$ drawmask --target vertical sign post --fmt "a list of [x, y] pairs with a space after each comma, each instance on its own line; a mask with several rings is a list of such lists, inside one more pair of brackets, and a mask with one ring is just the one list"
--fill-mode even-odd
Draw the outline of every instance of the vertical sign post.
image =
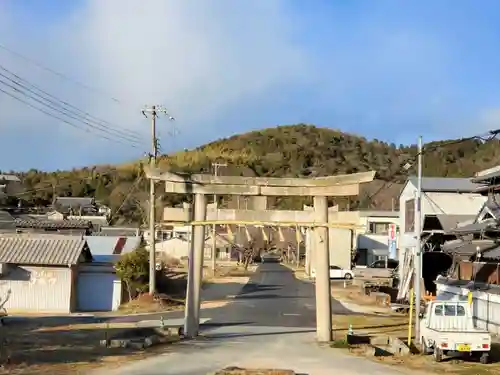
[[396, 259], [397, 257], [397, 253], [396, 255], [397, 249], [397, 239], [396, 237], [397, 233], [396, 224], [390, 223], [392, 224], [389, 224], [388, 238], [389, 258], [392, 259]]

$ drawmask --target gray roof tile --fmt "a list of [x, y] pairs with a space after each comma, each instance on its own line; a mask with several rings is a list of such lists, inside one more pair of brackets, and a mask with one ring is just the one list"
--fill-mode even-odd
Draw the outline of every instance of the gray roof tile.
[[65, 207], [78, 206], [90, 206], [94, 205], [95, 201], [94, 198], [90, 197], [56, 197], [55, 202], [55, 203]]
[[85, 240], [80, 236], [42, 235], [34, 235], [15, 234], [0, 236], [0, 263], [22, 264], [45, 265], [74, 265], [78, 263], [80, 257], [84, 252], [89, 258], [91, 257]]
[[17, 182], [21, 182], [21, 180], [16, 175], [8, 174], [0, 174], [0, 180], [11, 181]]
[[[476, 192], [474, 191], [483, 185], [477, 184], [472, 182], [470, 178], [459, 178], [437, 177], [422, 177], [422, 192], [454, 192], [469, 193]], [[417, 186], [417, 177], [413, 176], [408, 179], [415, 186]]]

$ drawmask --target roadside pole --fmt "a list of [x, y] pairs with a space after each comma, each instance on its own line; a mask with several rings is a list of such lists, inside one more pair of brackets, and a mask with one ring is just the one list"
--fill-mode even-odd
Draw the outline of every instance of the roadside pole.
[[[156, 209], [155, 204], [155, 180], [151, 178], [150, 181], [149, 208], [149, 221], [150, 241], [149, 264], [149, 294], [152, 295], [155, 293], [156, 279], [156, 236], [155, 213]], [[167, 110], [160, 106], [153, 105], [142, 110], [142, 114], [147, 118], [148, 118], [147, 112], [151, 115], [151, 126], [152, 148], [151, 154], [149, 155], [150, 159], [150, 167], [152, 171], [155, 169], [158, 152], [158, 141], [156, 127], [156, 120], [159, 113], [167, 115], [170, 120], [176, 120], [168, 114]]]
[[[212, 269], [214, 276], [216, 272], [216, 263], [217, 259], [216, 258], [217, 254], [216, 235], [216, 226], [214, 223], [212, 226]], [[225, 167], [228, 165], [225, 163], [212, 163], [212, 165], [214, 169], [214, 176], [218, 176], [219, 168], [220, 167]], [[217, 196], [215, 193], [213, 197], [214, 201], [214, 205], [216, 211], [218, 208]]]
[[421, 241], [422, 223], [421, 206], [422, 184], [422, 152], [423, 148], [422, 143], [422, 138], [420, 135], [418, 142], [418, 159], [417, 190], [415, 202], [415, 213], [414, 224], [416, 240], [414, 263], [414, 279], [415, 301], [415, 342], [420, 343], [420, 315], [421, 293], [422, 265], [422, 256]]

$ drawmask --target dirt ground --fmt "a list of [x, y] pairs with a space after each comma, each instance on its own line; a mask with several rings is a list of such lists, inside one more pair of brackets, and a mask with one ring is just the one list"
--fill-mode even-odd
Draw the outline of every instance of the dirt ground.
[[[170, 311], [184, 308], [184, 297], [186, 282], [185, 270], [173, 270], [169, 276], [171, 281], [160, 301], [156, 301], [150, 296], [146, 294], [122, 306], [118, 312], [98, 314], [99, 324], [94, 317], [74, 316], [39, 316], [35, 315], [8, 319], [6, 325], [0, 327], [0, 375], [51, 375], [82, 374], [93, 368], [104, 366], [111, 367], [120, 365], [127, 361], [132, 361], [168, 351], [168, 344], [141, 350], [136, 350], [121, 348], [104, 348], [99, 345], [100, 341], [131, 329], [135, 325], [123, 323], [105, 323], [116, 314], [128, 314]], [[230, 270], [222, 275], [210, 278], [210, 284], [233, 283], [246, 283], [249, 277], [229, 276], [240, 270]], [[221, 307], [229, 302], [224, 300], [211, 300], [201, 303], [204, 309]], [[172, 337], [172, 342], [178, 340]]]
[[[150, 348], [146, 351], [121, 348], [106, 348], [99, 345], [100, 340], [117, 335], [121, 332], [131, 328], [132, 325], [97, 323], [92, 318], [82, 318], [40, 317], [38, 318], [27, 318], [17, 322], [8, 322], [6, 326], [0, 327], [1, 336], [0, 357], [0, 375], [52, 375], [81, 374], [93, 368], [105, 365], [112, 367], [117, 366], [125, 362], [140, 359], [152, 354], [168, 350], [168, 344]], [[178, 338], [172, 338], [172, 342], [177, 342]], [[64, 325], [60, 323], [70, 323]]]
[[[367, 336], [386, 335], [397, 337], [407, 343], [409, 317], [401, 314], [393, 313], [390, 309], [373, 305], [373, 301], [367, 296], [361, 295], [352, 290], [345, 290], [337, 286], [332, 287], [335, 298], [355, 304], [359, 309], [366, 308], [366, 315], [333, 316], [333, 330], [334, 347], [336, 342], [344, 342], [350, 324], [354, 333]], [[491, 354], [492, 364], [483, 365], [469, 358], [460, 357], [446, 358], [442, 363], [435, 363], [431, 355], [414, 354], [404, 357], [385, 356], [377, 357], [369, 356], [365, 358], [393, 366], [397, 366], [398, 370], [414, 374], [416, 370], [425, 373], [437, 373], [453, 375], [500, 375], [500, 344], [493, 343]], [[365, 357], [365, 351], [363, 347], [344, 347], [354, 355]]]
[[269, 369], [246, 369], [238, 368], [232, 367], [234, 368], [226, 368], [217, 372], [213, 375], [295, 375], [295, 372], [291, 370]]

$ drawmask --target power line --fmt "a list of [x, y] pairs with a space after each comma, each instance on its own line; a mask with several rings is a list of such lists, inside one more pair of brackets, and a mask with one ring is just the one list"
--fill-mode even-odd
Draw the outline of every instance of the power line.
[[[63, 107], [65, 106], [71, 109], [63, 108], [78, 116], [82, 116], [86, 120], [91, 120], [96, 122], [96, 123], [106, 127], [117, 127], [121, 132], [128, 133], [128, 135], [138, 140], [142, 140], [143, 135], [141, 133], [125, 128], [119, 127], [107, 121], [94, 116], [87, 112], [49, 93], [1, 65], [0, 64], [0, 69], [9, 74], [17, 79], [17, 81], [0, 72], [0, 75], [18, 86], [23, 87], [30, 92], [40, 97], [44, 97], [37, 92], [40, 92], [50, 98], [44, 98], [44, 100], [56, 105]], [[26, 87], [27, 84], [30, 87]]]
[[[22, 103], [47, 115], [56, 119], [77, 129], [90, 133], [90, 129], [86, 129], [75, 123], [51, 113], [44, 109], [36, 106], [31, 103], [16, 96], [1, 88], [0, 87], [0, 92], [1, 92]], [[22, 95], [42, 104], [44, 106], [50, 108], [71, 118], [75, 118], [74, 116], [71, 116], [56, 108], [54, 106], [48, 105], [42, 101], [34, 97], [27, 94], [18, 88], [5, 82], [1, 80], [0, 81], [3, 85], [11, 88]], [[126, 145], [130, 145], [122, 142], [114, 137], [124, 138], [123, 137], [109, 132], [109, 130], [100, 128], [87, 122], [82, 121], [76, 117], [76, 121], [77, 120], [96, 130], [106, 133], [112, 136], [113, 138], [100, 134], [99, 135], [100, 137], [108, 140], [113, 142], [117, 142]], [[138, 148], [138, 143], [130, 140], [131, 139], [123, 138], [130, 143], [133, 148]]]
[[139, 184], [143, 177], [144, 176], [138, 176], [134, 182], [131, 186], [128, 192], [125, 196], [122, 202], [119, 207], [115, 210], [115, 212], [110, 215], [109, 222], [114, 218], [116, 214], [118, 214], [123, 207], [134, 191]]
[[62, 79], [66, 80], [83, 88], [89, 91], [95, 92], [105, 96], [110, 99], [116, 103], [120, 104], [124, 104], [123, 100], [120, 100], [113, 96], [109, 96], [109, 94], [102, 90], [85, 84], [66, 75], [48, 67], [39, 62], [16, 51], [12, 49], [1, 43], [0, 44], [0, 49], [1, 49], [9, 53], [13, 56], [17, 58], [25, 61]]
[[[398, 169], [395, 173], [396, 173], [402, 170], [408, 171], [411, 166], [409, 164], [417, 159], [419, 155], [424, 155], [428, 152], [434, 151], [440, 148], [463, 143], [469, 141], [476, 139], [479, 139], [485, 142], [488, 142], [492, 140], [500, 133], [500, 129], [494, 129], [496, 130], [491, 130], [483, 134], [470, 136], [471, 137], [462, 138], [457, 140], [453, 140], [431, 146], [426, 147], [424, 146], [421, 152], [417, 152], [417, 154], [407, 159], [400, 163]], [[373, 204], [373, 198], [378, 195], [381, 191], [385, 190], [393, 186], [397, 181], [389, 181], [391, 182], [386, 182], [372, 195], [368, 196], [368, 200]], [[408, 168], [404, 167], [408, 166]]]

